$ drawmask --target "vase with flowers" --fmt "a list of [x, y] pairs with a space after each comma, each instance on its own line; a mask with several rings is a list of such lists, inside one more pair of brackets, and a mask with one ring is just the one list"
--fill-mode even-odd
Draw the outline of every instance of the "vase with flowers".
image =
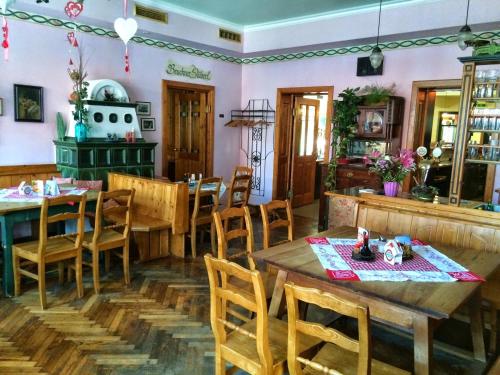
[[384, 155], [378, 151], [374, 151], [371, 156], [371, 157], [375, 159], [373, 166], [370, 167], [370, 171], [380, 176], [384, 186], [384, 192], [386, 196], [395, 197], [398, 192], [399, 186], [407, 175], [416, 169], [416, 165], [413, 151], [409, 150], [401, 150], [399, 155]]
[[83, 53], [80, 45], [78, 48], [78, 62], [75, 68], [69, 67], [68, 70], [68, 74], [73, 83], [73, 91], [70, 96], [70, 100], [74, 105], [73, 117], [76, 122], [75, 127], [75, 138], [77, 142], [82, 142], [86, 140], [89, 127], [88, 120], [88, 109], [84, 106], [84, 101], [87, 97], [89, 83], [86, 81], [87, 75], [83, 58]]

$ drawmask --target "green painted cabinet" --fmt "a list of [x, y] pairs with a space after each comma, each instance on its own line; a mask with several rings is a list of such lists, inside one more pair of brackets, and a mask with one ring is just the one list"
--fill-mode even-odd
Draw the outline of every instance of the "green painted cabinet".
[[138, 141], [134, 143], [118, 142], [107, 142], [103, 140], [90, 140], [86, 142], [78, 143], [72, 138], [62, 141], [55, 140], [54, 143], [56, 147], [56, 164], [63, 177], [70, 177], [81, 180], [103, 180], [104, 184], [104, 188], [107, 188], [107, 172], [121, 172], [146, 177], [154, 177], [155, 151], [156, 143]]

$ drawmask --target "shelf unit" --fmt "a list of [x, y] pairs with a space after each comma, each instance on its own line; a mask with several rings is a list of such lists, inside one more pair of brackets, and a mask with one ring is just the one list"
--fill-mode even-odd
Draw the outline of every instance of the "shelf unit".
[[[482, 56], [463, 57], [458, 59], [463, 63], [462, 92], [460, 103], [459, 121], [457, 129], [456, 146], [453, 158], [453, 165], [449, 198], [449, 204], [458, 206], [461, 200], [465, 167], [465, 163], [476, 164], [483, 164], [487, 166], [484, 200], [491, 199], [495, 175], [496, 165], [500, 165], [500, 159], [495, 155], [495, 160], [490, 160], [470, 157], [469, 153], [470, 149], [500, 148], [499, 146], [488, 144], [493, 140], [499, 140], [500, 134], [500, 77], [493, 78], [487, 71], [500, 68], [500, 55]], [[478, 91], [486, 95], [477, 95]], [[488, 125], [484, 126], [484, 121], [488, 121]], [[483, 153], [478, 150], [478, 155]]]

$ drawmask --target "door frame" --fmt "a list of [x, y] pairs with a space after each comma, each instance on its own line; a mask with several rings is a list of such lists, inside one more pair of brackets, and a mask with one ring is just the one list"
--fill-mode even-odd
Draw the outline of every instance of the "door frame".
[[[410, 109], [408, 121], [408, 125], [403, 149], [417, 150], [415, 149], [420, 145], [416, 144], [418, 138], [416, 134], [422, 130], [417, 122], [417, 110], [418, 94], [420, 90], [429, 89], [445, 89], [449, 88], [454, 89], [461, 89], [461, 79], [445, 79], [443, 80], [431, 80], [413, 81], [410, 105]], [[409, 191], [411, 183], [409, 175], [403, 182], [402, 190], [405, 192]]]
[[[279, 149], [279, 142], [282, 124], [279, 114], [281, 110], [282, 95], [298, 94], [309, 95], [313, 94], [326, 93], [328, 97], [327, 111], [325, 131], [325, 161], [329, 161], [331, 155], [330, 151], [331, 149], [330, 142], [331, 136], [331, 125], [333, 113], [333, 103], [334, 85], [330, 86], [317, 86], [295, 87], [279, 88], [277, 89], [276, 110], [274, 136], [274, 156], [273, 169], [277, 174], [279, 157], [278, 153], [275, 151]], [[276, 176], [273, 179], [272, 198], [276, 200], [277, 188], [278, 182]]]
[[214, 150], [214, 127], [215, 117], [214, 113], [215, 95], [215, 86], [197, 84], [185, 82], [166, 80], [162, 80], [162, 163], [162, 176], [167, 176], [168, 161], [167, 154], [165, 147], [169, 144], [170, 139], [168, 129], [169, 110], [168, 105], [168, 89], [193, 90], [199, 92], [207, 93], [207, 106], [209, 110], [207, 114], [207, 136], [206, 140], [207, 144], [206, 155], [206, 172], [207, 176], [213, 176]]

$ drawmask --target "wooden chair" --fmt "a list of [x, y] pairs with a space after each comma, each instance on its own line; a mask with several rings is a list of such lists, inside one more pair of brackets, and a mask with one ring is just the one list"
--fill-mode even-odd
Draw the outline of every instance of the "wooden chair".
[[[99, 269], [99, 253], [105, 251], [105, 265], [106, 271], [109, 271], [110, 255], [110, 250], [122, 247], [122, 255], [115, 254], [122, 258], [123, 264], [124, 279], [127, 286], [130, 284], [129, 267], [129, 244], [131, 225], [131, 208], [134, 196], [135, 190], [130, 190], [118, 190], [107, 192], [100, 192], [98, 196], [96, 211], [95, 227], [94, 232], [86, 232], [82, 244], [84, 248], [92, 253], [92, 263], [84, 265], [91, 265], [93, 272], [93, 277], [94, 289], [97, 294], [100, 290]], [[109, 222], [117, 224], [105, 226]], [[116, 230], [120, 227], [120, 231]]]
[[492, 279], [488, 279], [487, 282], [482, 284], [481, 289], [481, 295], [484, 300], [489, 304], [490, 328], [490, 339], [489, 352], [496, 355], [497, 348], [496, 343], [497, 345], [498, 319], [498, 312], [500, 309], [500, 271], [498, 271]]
[[[266, 204], [261, 204], [260, 208], [263, 224], [263, 247], [264, 249], [284, 243], [293, 241], [294, 237], [293, 216], [289, 200], [282, 201], [278, 200], [274, 200]], [[271, 243], [271, 231], [279, 227], [284, 227], [288, 228], [288, 235], [286, 240], [282, 240], [277, 242]], [[281, 218], [276, 210], [284, 209], [286, 213], [286, 219]]]
[[[306, 288], [286, 283], [285, 288], [288, 313], [288, 367], [291, 375], [314, 374], [351, 374], [355, 373], [359, 375], [372, 374], [410, 374], [410, 373], [371, 358], [371, 344], [369, 310], [366, 305], [358, 304], [321, 291], [317, 289]], [[329, 328], [317, 323], [307, 322], [299, 319], [298, 301], [316, 305], [322, 308], [331, 310], [358, 320], [358, 329], [359, 341], [351, 338], [333, 328]], [[301, 334], [315, 337], [327, 342], [313, 359], [309, 360], [300, 356], [301, 344]], [[301, 369], [304, 364], [305, 370]]]
[[[45, 273], [46, 265], [52, 263], [61, 263], [74, 257], [75, 261], [77, 292], [80, 299], [83, 295], [82, 272], [82, 246], [84, 222], [84, 216], [86, 200], [86, 195], [69, 195], [50, 199], [44, 198], [41, 207], [40, 219], [39, 240], [13, 245], [12, 249], [15, 290], [15, 295], [19, 297], [21, 289], [21, 275], [29, 277], [38, 281], [41, 307], [45, 309], [47, 305], [46, 300]], [[71, 240], [65, 235], [60, 235], [48, 237], [47, 230], [47, 226], [52, 223], [61, 222], [73, 219], [77, 219], [77, 231], [75, 236]], [[66, 204], [72, 204], [78, 203], [78, 212], [70, 212], [70, 210], [49, 216], [48, 211], [51, 206], [59, 206], [67, 209], [71, 206], [60, 206]], [[37, 265], [37, 274], [31, 272], [20, 266]], [[21, 263], [21, 259], [27, 261]]]
[[[195, 191], [194, 206], [191, 218], [191, 243], [192, 257], [196, 258], [196, 234], [198, 226], [210, 224], [210, 234], [213, 254], [215, 254], [216, 249], [215, 240], [215, 227], [212, 214], [217, 211], [219, 206], [219, 194], [222, 182], [222, 178], [218, 177], [208, 178], [199, 180]], [[205, 188], [208, 184], [212, 185], [209, 189]], [[208, 199], [212, 199], [207, 203], [206, 203]]]
[[[224, 259], [233, 261], [238, 258], [246, 257], [248, 263], [248, 267], [252, 270], [257, 270], [257, 267], [251, 255], [254, 249], [254, 239], [252, 222], [250, 212], [248, 207], [239, 208], [236, 207], [232, 208], [227, 208], [219, 212], [213, 213], [217, 236], [218, 247], [217, 258]], [[261, 275], [264, 283], [266, 299], [271, 299], [276, 281], [276, 274], [266, 271], [261, 271]], [[235, 252], [228, 254], [229, 241], [233, 240], [239, 238], [245, 240], [245, 250]], [[244, 228], [238, 228], [230, 230], [226, 230], [228, 227], [227, 223], [232, 220], [239, 220], [244, 222]]]
[[229, 192], [228, 203], [227, 208], [236, 207], [243, 207], [247, 205], [249, 199], [251, 187], [251, 181], [253, 172], [252, 168], [247, 167], [243, 166], [236, 166], [233, 173], [229, 188]]
[[[226, 374], [226, 361], [251, 374], [283, 374], [286, 359], [287, 337], [287, 323], [268, 316], [263, 282], [258, 270], [248, 270], [236, 264], [223, 259], [216, 259], [207, 253], [205, 259], [210, 287], [210, 312], [212, 329], [215, 337], [215, 371], [216, 375]], [[301, 337], [299, 351], [304, 351], [316, 345], [320, 341], [309, 337]], [[251, 319], [229, 308], [228, 303], [255, 314], [255, 318]], [[242, 289], [232, 283], [234, 279], [249, 285], [250, 288]], [[231, 316], [236, 316], [238, 320], [243, 322], [239, 326]]]

